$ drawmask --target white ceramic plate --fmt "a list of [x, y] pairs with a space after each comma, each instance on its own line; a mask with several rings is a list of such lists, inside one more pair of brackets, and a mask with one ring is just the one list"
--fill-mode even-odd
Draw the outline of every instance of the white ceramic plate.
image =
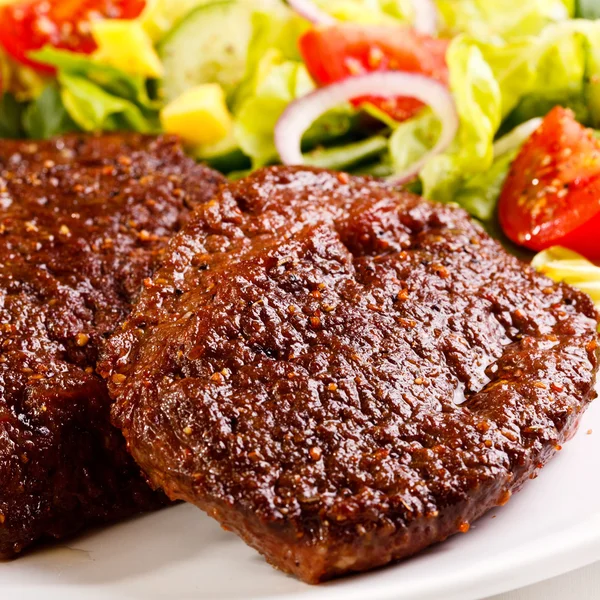
[[600, 400], [588, 412], [576, 437], [547, 468], [505, 507], [483, 518], [465, 535], [458, 536], [409, 561], [372, 573], [314, 587], [303, 584], [272, 569], [251, 549], [192, 506], [179, 506], [85, 535], [62, 546], [44, 549], [9, 563], [0, 563], [0, 597], [9, 600], [159, 600], [242, 600], [475, 600], [530, 584], [600, 560]]

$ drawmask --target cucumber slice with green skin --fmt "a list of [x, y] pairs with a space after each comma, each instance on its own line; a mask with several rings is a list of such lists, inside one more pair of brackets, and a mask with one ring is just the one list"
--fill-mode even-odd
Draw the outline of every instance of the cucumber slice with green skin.
[[222, 0], [199, 6], [180, 21], [167, 35], [158, 48], [159, 55], [163, 62], [165, 74], [163, 81], [163, 95], [167, 102], [173, 100], [192, 87], [206, 83], [220, 83], [228, 95], [237, 87], [245, 75], [247, 53], [252, 33], [252, 23], [253, 3], [233, 0]]

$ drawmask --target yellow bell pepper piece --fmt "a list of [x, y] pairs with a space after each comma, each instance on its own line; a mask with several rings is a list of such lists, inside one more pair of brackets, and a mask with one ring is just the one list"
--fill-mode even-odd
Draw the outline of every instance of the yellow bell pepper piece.
[[143, 27], [140, 21], [136, 20], [105, 19], [92, 22], [91, 27], [94, 39], [98, 45], [98, 49], [94, 55], [97, 60], [118, 68], [125, 72], [146, 77], [157, 78], [161, 77], [163, 73], [163, 66], [150, 37]]
[[232, 129], [232, 117], [227, 107], [224, 90], [217, 84], [203, 84], [190, 89], [185, 92], [161, 110], [161, 121], [165, 132], [178, 135], [186, 142], [191, 145], [212, 144], [224, 139]]

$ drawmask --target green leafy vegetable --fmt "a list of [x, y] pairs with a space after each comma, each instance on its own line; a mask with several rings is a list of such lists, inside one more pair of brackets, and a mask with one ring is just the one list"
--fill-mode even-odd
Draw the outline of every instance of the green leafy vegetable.
[[246, 69], [244, 79], [232, 95], [231, 102], [234, 111], [238, 110], [244, 100], [255, 93], [257, 79], [261, 76], [261, 72], [276, 53], [280, 62], [287, 61], [302, 62], [297, 42], [301, 34], [309, 27], [308, 23], [287, 9], [281, 9], [268, 12], [256, 11], [252, 14], [252, 23], [253, 31], [247, 54]]
[[[251, 160], [255, 168], [278, 161], [274, 138], [275, 125], [286, 108], [292, 101], [305, 95], [314, 89], [314, 84], [304, 64], [298, 61], [285, 60], [279, 51], [271, 49], [265, 56], [258, 66], [251, 93], [241, 104], [234, 116], [234, 131], [237, 142], [242, 150]], [[338, 138], [349, 132], [353, 125], [355, 112], [349, 105], [345, 105], [320, 117], [305, 134], [303, 140], [303, 147], [313, 147]]]
[[31, 58], [37, 61], [57, 68], [59, 72], [63, 72], [84, 77], [88, 79], [109, 93], [126, 99], [148, 109], [155, 109], [159, 106], [157, 102], [149, 97], [145, 78], [141, 76], [131, 75], [111, 66], [99, 63], [89, 56], [47, 46], [42, 49], [30, 54]]
[[[309, 25], [287, 9], [268, 12], [256, 12], [253, 16], [253, 35], [248, 51], [246, 75], [233, 100], [234, 128], [235, 138], [240, 148], [250, 158], [254, 168], [278, 161], [274, 139], [274, 130], [279, 117], [291, 102], [313, 90], [315, 86], [298, 51], [297, 39]], [[309, 149], [344, 136], [353, 127], [356, 111], [347, 104], [321, 117], [305, 134], [303, 146]]]
[[25, 116], [25, 129], [33, 137], [46, 137], [77, 129], [93, 132], [107, 130], [131, 130], [146, 133], [157, 132], [159, 128], [158, 111], [160, 103], [150, 97], [145, 78], [138, 76], [132, 76], [110, 66], [98, 63], [88, 56], [50, 47], [46, 47], [31, 54], [34, 59], [57, 68], [57, 85], [49, 86], [39, 98], [27, 108]]
[[72, 118], [82, 130], [91, 132], [104, 130], [108, 131], [124, 129], [145, 133], [149, 133], [159, 130], [158, 121], [152, 121], [144, 116], [140, 108], [128, 100], [110, 94], [102, 88], [81, 76], [60, 72], [58, 78], [61, 85], [61, 96], [65, 107]]
[[546, 27], [540, 35], [521, 38], [517, 41], [496, 43], [483, 43], [473, 38], [490, 66], [502, 93], [502, 118], [509, 116], [509, 128], [534, 116], [541, 116], [558, 103], [573, 108], [583, 122], [593, 122], [600, 119], [599, 81], [600, 61], [600, 22], [573, 20]]
[[600, 309], [600, 268], [577, 253], [557, 245], [536, 255], [532, 262], [532, 266], [555, 281], [559, 282], [563, 281], [581, 290], [590, 295]]
[[22, 137], [23, 131], [21, 121], [23, 109], [23, 105], [17, 101], [15, 97], [11, 94], [5, 92], [0, 99], [0, 137], [16, 139]]
[[453, 40], [448, 50], [447, 59], [450, 72], [450, 82], [460, 120], [458, 136], [449, 151], [430, 160], [421, 173], [424, 193], [427, 197], [446, 202], [452, 201], [457, 191], [465, 180], [478, 173], [486, 171], [491, 165], [493, 160], [493, 141], [501, 120], [501, 100], [500, 89], [491, 69], [476, 44], [465, 36], [459, 36]]
[[303, 63], [286, 59], [280, 51], [271, 48], [257, 66], [250, 94], [242, 103], [235, 116], [234, 130], [237, 141], [246, 155], [250, 157], [255, 168], [277, 160], [277, 153], [274, 140], [274, 128], [279, 118], [289, 103], [312, 90], [314, 85]]
[[495, 214], [496, 206], [510, 167], [518, 152], [515, 150], [500, 157], [485, 171], [477, 174], [465, 182], [455, 195], [454, 200], [476, 218], [486, 223], [491, 221]]
[[280, 6], [281, 10], [261, 11], [254, 12], [252, 17], [253, 33], [248, 52], [248, 65], [251, 72], [264, 55], [272, 48], [279, 50], [285, 59], [298, 61], [302, 60], [297, 42], [300, 36], [310, 28], [311, 24], [286, 8]]
[[[451, 86], [460, 118], [460, 128], [456, 141], [447, 152], [430, 160], [421, 173], [424, 195], [443, 202], [457, 201], [480, 220], [489, 221], [492, 217], [504, 179], [516, 152], [510, 156], [494, 157], [493, 144], [496, 137], [535, 116], [543, 116], [557, 103], [573, 108], [581, 120], [592, 125], [600, 125], [600, 22], [571, 20], [547, 26], [540, 35], [493, 43], [482, 43], [478, 37], [460, 34], [452, 41], [447, 56]], [[426, 112], [399, 127], [390, 139], [390, 151], [398, 170], [413, 161], [433, 145], [437, 126], [430, 113]]]
[[431, 110], [425, 108], [422, 112], [413, 118], [398, 125], [390, 137], [389, 148], [395, 172], [403, 172], [412, 165], [434, 146], [441, 131], [441, 125]]
[[578, 0], [577, 5], [577, 16], [581, 18], [588, 19], [600, 19], [600, 3], [596, 0]]
[[351, 170], [359, 165], [364, 164], [377, 158], [387, 151], [388, 145], [388, 139], [382, 136], [374, 136], [370, 138], [336, 147], [318, 149], [305, 156], [307, 165], [334, 170]]
[[72, 119], [66, 109], [62, 101], [60, 91], [57, 85], [51, 84], [44, 90], [40, 96], [29, 104], [24, 110], [22, 117], [23, 128], [27, 136], [34, 139], [46, 139], [56, 135], [59, 135], [79, 130], [76, 124]]
[[443, 20], [446, 30], [453, 35], [466, 33], [491, 43], [527, 36], [537, 35], [549, 24], [566, 20], [574, 11], [573, 0], [549, 0], [438, 0], [437, 5]]
[[454, 200], [464, 208], [472, 215], [490, 227], [494, 225], [495, 209], [505, 181], [511, 166], [522, 146], [534, 131], [541, 125], [541, 119], [533, 119], [522, 124], [497, 141], [493, 147], [495, 158], [490, 168], [485, 171], [476, 174], [465, 182], [458, 191]]

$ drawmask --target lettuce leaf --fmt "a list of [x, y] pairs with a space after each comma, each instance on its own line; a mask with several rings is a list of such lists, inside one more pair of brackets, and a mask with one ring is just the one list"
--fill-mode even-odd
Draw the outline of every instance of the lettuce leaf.
[[63, 104], [59, 88], [56, 84], [51, 84], [33, 101], [25, 107], [22, 116], [22, 127], [27, 137], [35, 139], [46, 139], [55, 136], [79, 130], [77, 125], [70, 116]]
[[532, 262], [532, 266], [555, 281], [567, 283], [590, 295], [598, 308], [600, 308], [600, 268], [577, 253], [559, 246], [555, 246], [536, 255]]
[[497, 203], [509, 170], [518, 153], [517, 149], [498, 157], [486, 171], [478, 173], [466, 181], [456, 193], [454, 200], [474, 217], [485, 223], [489, 223], [494, 218]]
[[438, 0], [437, 4], [443, 23], [445, 32], [450, 35], [465, 33], [491, 42], [538, 34], [549, 24], [566, 20], [574, 14], [574, 0]]
[[32, 137], [44, 138], [70, 131], [79, 130], [94, 132], [99, 131], [130, 130], [145, 133], [152, 133], [160, 131], [158, 115], [160, 102], [150, 97], [145, 77], [128, 74], [114, 67], [96, 62], [92, 57], [50, 47], [46, 47], [31, 54], [34, 59], [57, 68], [57, 81], [47, 87], [42, 95], [27, 107], [24, 117], [25, 131]]
[[50, 46], [46, 46], [40, 50], [30, 53], [31, 58], [39, 62], [55, 67], [59, 73], [63, 72], [84, 77], [102, 88], [109, 93], [123, 98], [149, 109], [156, 109], [160, 105], [157, 101], [150, 98], [145, 77], [137, 75], [128, 74], [114, 67], [96, 61], [89, 56], [64, 50], [57, 49]]
[[313, 90], [314, 85], [303, 62], [286, 60], [280, 51], [271, 48], [258, 63], [250, 94], [241, 104], [235, 116], [234, 131], [237, 142], [246, 155], [250, 157], [254, 168], [262, 166], [277, 160], [277, 154], [274, 138], [274, 129], [279, 118], [290, 102]]
[[577, 7], [576, 16], [580, 18], [589, 19], [600, 19], [600, 4], [595, 0], [577, 0]]
[[269, 49], [277, 49], [285, 59], [298, 61], [302, 60], [298, 44], [299, 37], [310, 28], [310, 24], [290, 10], [281, 6], [280, 9], [267, 12], [261, 11], [255, 11], [252, 17], [253, 33], [248, 52], [248, 67], [251, 72]]
[[306, 165], [334, 170], [352, 170], [363, 165], [379, 158], [382, 154], [386, 152], [388, 147], [388, 140], [383, 136], [378, 135], [359, 141], [345, 144], [338, 147], [322, 148], [318, 148], [305, 156]]
[[583, 122], [593, 122], [600, 119], [600, 101], [588, 102], [598, 96], [598, 75], [600, 71], [600, 22], [573, 20], [549, 26], [538, 36], [525, 38], [513, 43], [493, 44], [479, 44], [481, 51], [492, 68], [502, 91], [502, 117], [510, 116], [510, 126], [536, 116], [541, 116], [558, 103], [571, 107]]
[[[484, 59], [480, 50], [467, 36], [459, 36], [453, 40], [448, 50], [447, 59], [450, 72], [450, 84], [455, 99], [460, 125], [457, 136], [449, 151], [430, 160], [420, 174], [425, 196], [443, 202], [451, 202], [463, 181], [479, 172], [484, 172], [491, 166], [493, 159], [493, 141], [501, 121], [501, 96], [498, 84], [489, 65]], [[431, 124], [431, 116], [420, 116], [416, 125], [411, 122], [401, 125], [392, 137], [390, 148], [396, 167], [407, 164], [419, 153], [432, 145], [440, 125]]]
[[62, 72], [58, 76], [58, 80], [61, 85], [61, 97], [65, 108], [75, 123], [84, 131], [106, 131], [129, 130], [145, 133], [151, 133], [160, 131], [159, 122], [147, 118], [139, 107], [129, 100], [112, 95], [96, 84], [81, 76]]
[[31, 68], [19, 63], [11, 57], [0, 47], [0, 88], [3, 92], [12, 94], [19, 102], [25, 102], [35, 98], [42, 92], [48, 83], [49, 78], [38, 73]]
[[[249, 157], [254, 168], [277, 162], [278, 156], [274, 139], [274, 129], [279, 118], [290, 103], [314, 90], [315, 85], [299, 53], [296, 39], [307, 29], [308, 24], [286, 8], [270, 12], [256, 12], [253, 16], [253, 34], [248, 53], [246, 75], [233, 100], [234, 132], [236, 142], [245, 155]], [[347, 104], [324, 115], [314, 123], [304, 136], [303, 147], [311, 148], [341, 137], [352, 128], [356, 111]]]
[[78, 126], [70, 117], [63, 104], [59, 88], [56, 84], [52, 83], [45, 88], [35, 99], [27, 103], [19, 102], [16, 97], [9, 93], [5, 93], [0, 100], [0, 137], [15, 139], [26, 137], [36, 139], [46, 139], [54, 136], [80, 130]]
[[454, 200], [464, 208], [472, 215], [487, 225], [488, 229], [496, 225], [494, 221], [497, 203], [507, 176], [513, 162], [517, 156], [522, 146], [530, 136], [541, 124], [542, 119], [533, 119], [520, 125], [495, 142], [493, 147], [494, 161], [488, 170], [476, 174], [466, 180], [457, 192]]
[[5, 138], [17, 139], [23, 136], [23, 130], [21, 122], [23, 107], [11, 93], [4, 93], [0, 99], [0, 137]]
[[441, 130], [441, 124], [432, 111], [426, 108], [413, 118], [397, 125], [389, 139], [389, 150], [395, 172], [401, 172], [406, 170], [434, 146]]
[[299, 38], [311, 25], [284, 7], [280, 7], [280, 9], [269, 12], [255, 11], [252, 16], [252, 23], [253, 31], [247, 54], [245, 75], [241, 83], [231, 96], [230, 103], [234, 111], [239, 109], [243, 101], [254, 94], [257, 86], [257, 80], [261, 77], [261, 73], [273, 59], [273, 53], [277, 53], [278, 59], [287, 61], [302, 62], [302, 58], [299, 51], [298, 42]]
[[[547, 26], [539, 35], [521, 37], [513, 41], [483, 42], [477, 37], [463, 34], [456, 37], [450, 45], [447, 57], [450, 74], [450, 83], [460, 119], [460, 126], [457, 138], [447, 152], [430, 160], [421, 173], [424, 195], [442, 202], [457, 201], [479, 219], [489, 221], [493, 216], [497, 199], [512, 160], [510, 156], [494, 157], [493, 143], [497, 137], [535, 116], [544, 116], [556, 103], [573, 108], [581, 121], [594, 126], [600, 125], [600, 22], [572, 20]], [[430, 113], [426, 111], [414, 119], [401, 125], [393, 134], [390, 141], [390, 152], [397, 171], [405, 167], [432, 146], [439, 127]]]
[[[291, 102], [307, 94], [314, 89], [314, 84], [303, 62], [285, 60], [277, 50], [271, 49], [260, 62], [251, 94], [243, 101], [234, 115], [234, 133], [237, 144], [250, 159], [254, 168], [277, 162], [278, 154], [275, 145], [274, 132], [277, 121]], [[348, 133], [353, 126], [356, 111], [349, 105], [344, 105], [321, 116], [309, 129], [303, 137], [303, 149], [310, 148], [338, 139]]]

